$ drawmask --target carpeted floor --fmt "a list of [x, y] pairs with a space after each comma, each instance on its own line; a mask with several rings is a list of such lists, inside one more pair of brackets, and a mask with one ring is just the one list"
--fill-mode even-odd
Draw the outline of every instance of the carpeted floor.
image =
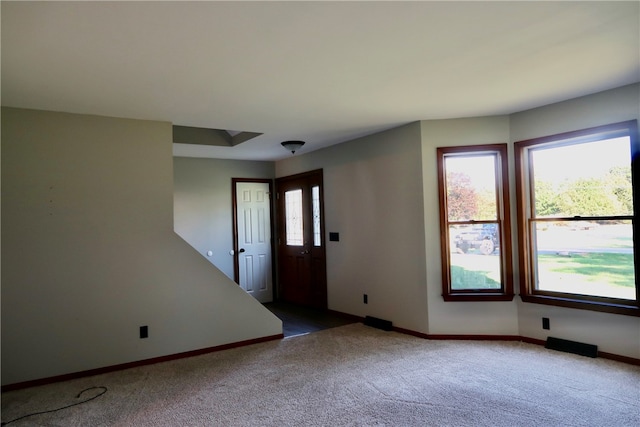
[[[538, 346], [521, 343], [474, 341], [434, 341], [373, 329], [358, 323], [287, 339], [259, 344], [196, 357], [2, 394], [2, 421], [6, 422], [22, 415], [68, 405], [82, 399], [74, 398], [80, 391], [93, 386], [108, 387], [107, 393], [89, 402], [54, 413], [44, 414], [17, 421], [9, 426], [372, 426], [640, 426], [640, 368], [603, 359], [594, 359], [548, 350]], [[83, 394], [83, 399], [101, 392], [96, 388]]]

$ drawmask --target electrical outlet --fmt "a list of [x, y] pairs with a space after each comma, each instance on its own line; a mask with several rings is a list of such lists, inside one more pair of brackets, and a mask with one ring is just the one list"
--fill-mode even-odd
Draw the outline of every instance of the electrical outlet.
[[363, 302], [364, 304], [368, 304], [368, 296], [367, 294], [363, 294]]
[[550, 330], [550, 322], [549, 318], [544, 318], [543, 316], [542, 321], [542, 328], [546, 330]]
[[149, 334], [148, 333], [148, 326], [141, 326], [139, 329], [140, 339], [148, 338]]

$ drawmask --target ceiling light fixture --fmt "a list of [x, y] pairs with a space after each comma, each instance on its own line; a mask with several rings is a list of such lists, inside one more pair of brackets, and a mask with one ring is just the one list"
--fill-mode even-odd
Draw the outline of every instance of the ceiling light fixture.
[[285, 141], [281, 143], [282, 146], [293, 154], [302, 147], [305, 143], [304, 141]]

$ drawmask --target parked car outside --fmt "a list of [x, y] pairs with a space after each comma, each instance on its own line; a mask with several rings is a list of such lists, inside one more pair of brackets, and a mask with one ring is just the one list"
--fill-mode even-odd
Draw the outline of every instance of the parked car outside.
[[468, 253], [469, 250], [479, 250], [482, 254], [487, 255], [493, 254], [499, 247], [499, 240], [497, 224], [478, 224], [466, 228], [458, 233], [455, 237], [455, 245], [457, 250], [463, 253]]

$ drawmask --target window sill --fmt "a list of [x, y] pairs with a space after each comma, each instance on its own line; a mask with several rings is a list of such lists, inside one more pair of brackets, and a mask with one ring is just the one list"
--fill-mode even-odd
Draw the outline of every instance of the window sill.
[[533, 303], [571, 308], [616, 314], [634, 316], [640, 317], [640, 306], [629, 304], [609, 303], [597, 301], [578, 300], [556, 296], [540, 295], [521, 295], [522, 301], [526, 303]]

